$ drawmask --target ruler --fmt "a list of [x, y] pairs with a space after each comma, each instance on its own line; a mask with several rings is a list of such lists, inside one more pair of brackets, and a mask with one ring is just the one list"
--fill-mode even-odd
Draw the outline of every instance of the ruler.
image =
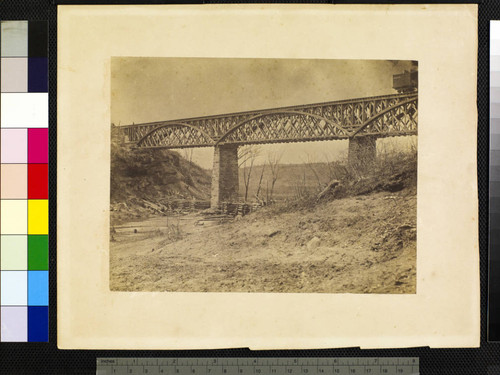
[[337, 358], [327, 357], [308, 357], [290, 358], [286, 357], [272, 358], [261, 357], [257, 358], [252, 357], [248, 358], [97, 358], [96, 375], [135, 375], [139, 374], [158, 375], [318, 375], [360, 375], [364, 374], [375, 375], [414, 375], [419, 374], [419, 357], [341, 357]]

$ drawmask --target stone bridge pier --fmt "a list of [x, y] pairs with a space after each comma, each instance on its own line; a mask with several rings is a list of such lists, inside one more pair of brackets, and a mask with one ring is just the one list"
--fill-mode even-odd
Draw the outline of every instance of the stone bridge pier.
[[358, 137], [354, 137], [349, 139], [348, 151], [348, 162], [349, 166], [354, 167], [363, 167], [368, 166], [375, 161], [376, 155], [376, 144], [377, 136], [360, 136]]
[[213, 164], [211, 190], [211, 208], [217, 208], [222, 202], [226, 201], [237, 200], [239, 189], [239, 183], [238, 150], [238, 145], [220, 145], [215, 147]]

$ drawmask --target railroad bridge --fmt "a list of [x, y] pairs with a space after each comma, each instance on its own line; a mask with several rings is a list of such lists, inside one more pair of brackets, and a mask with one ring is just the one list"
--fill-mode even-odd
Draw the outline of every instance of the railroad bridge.
[[183, 119], [128, 125], [121, 127], [125, 134], [126, 142], [132, 143], [138, 148], [166, 148], [171, 149], [195, 147], [214, 147], [214, 154], [211, 195], [211, 207], [217, 207], [223, 201], [230, 200], [238, 195], [239, 186], [238, 173], [238, 147], [242, 145], [335, 140], [349, 139], [348, 156], [348, 163], [368, 162], [376, 157], [376, 138], [417, 135], [418, 96], [417, 92], [407, 93], [285, 107]]

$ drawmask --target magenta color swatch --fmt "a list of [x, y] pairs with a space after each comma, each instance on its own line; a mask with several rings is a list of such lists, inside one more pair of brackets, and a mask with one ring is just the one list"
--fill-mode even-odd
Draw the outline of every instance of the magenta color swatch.
[[27, 129], [1, 129], [1, 163], [5, 164], [10, 163], [27, 163]]
[[34, 129], [28, 129], [28, 163], [48, 163], [48, 129], [44, 128], [40, 129], [36, 128]]

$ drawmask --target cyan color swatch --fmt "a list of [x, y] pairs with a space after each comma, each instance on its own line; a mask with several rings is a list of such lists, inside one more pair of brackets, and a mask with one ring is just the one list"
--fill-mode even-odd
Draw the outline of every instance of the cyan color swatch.
[[48, 284], [48, 271], [28, 271], [28, 306], [47, 306], [49, 297]]

